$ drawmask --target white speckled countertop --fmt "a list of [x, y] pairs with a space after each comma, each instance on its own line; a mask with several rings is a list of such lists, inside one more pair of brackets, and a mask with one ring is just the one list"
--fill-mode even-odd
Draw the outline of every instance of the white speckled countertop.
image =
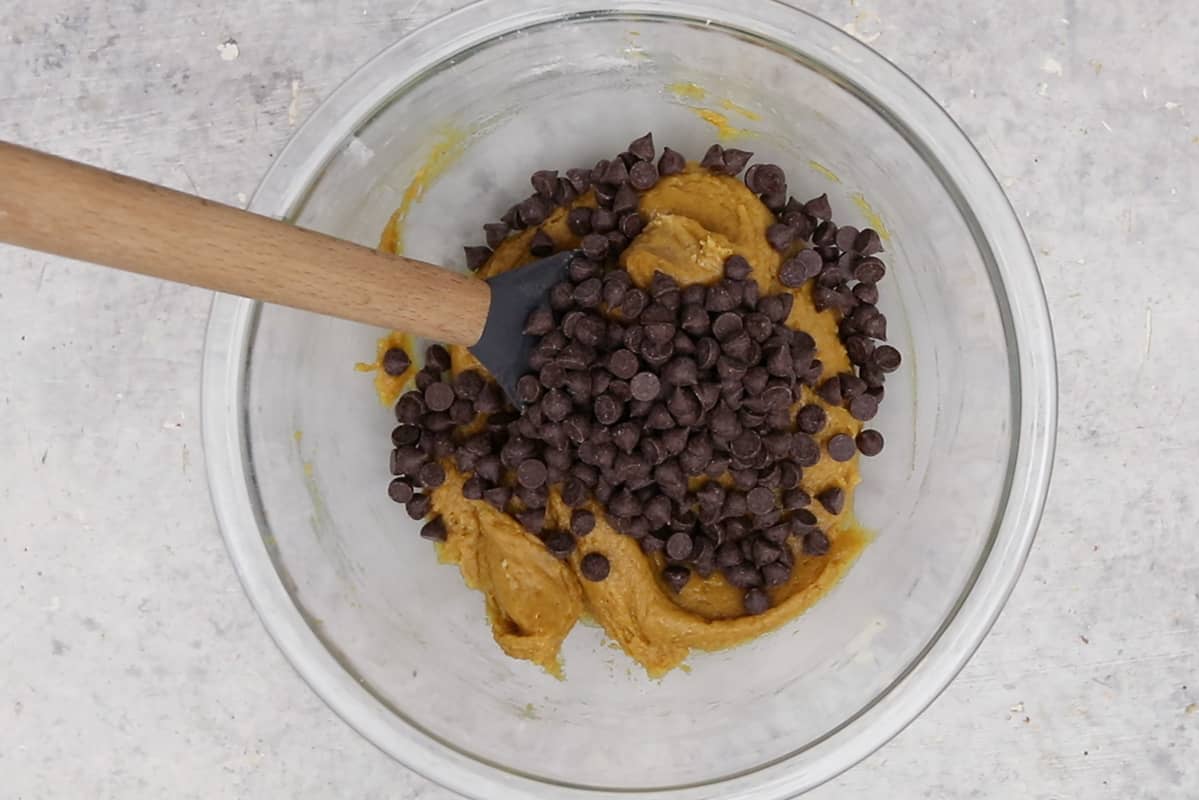
[[[1006, 187], [1038, 255], [1058, 337], [1062, 420], [1055, 477], [1042, 529], [1021, 583], [994, 631], [962, 675], [918, 722], [865, 763], [810, 796], [819, 800], [897, 798], [1192, 798], [1199, 795], [1199, 423], [1185, 405], [1198, 394], [1199, 247], [1187, 232], [1199, 223], [1199, 18], [1193, 0], [1009, 0], [814, 0], [805, 6], [865, 39], [923, 84], [960, 121]], [[206, 492], [198, 428], [199, 366], [209, 294], [0, 247], [0, 796], [9, 798], [451, 797], [369, 746], [325, 707], [283, 660], [244, 597], [219, 535]], [[200, 0], [7, 0], [0, 9], [0, 136], [232, 203], [243, 202], [298, 122], [367, 56], [453, 4], [439, 0], [211, 3]]]

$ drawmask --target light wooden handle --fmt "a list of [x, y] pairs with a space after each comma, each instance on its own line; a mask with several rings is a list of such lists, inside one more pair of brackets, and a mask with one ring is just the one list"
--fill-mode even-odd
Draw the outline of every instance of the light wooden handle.
[[490, 303], [490, 289], [485, 282], [407, 258], [393, 256], [221, 204], [0, 141], [0, 241], [133, 272], [412, 333], [456, 344], [474, 345], [482, 334]]

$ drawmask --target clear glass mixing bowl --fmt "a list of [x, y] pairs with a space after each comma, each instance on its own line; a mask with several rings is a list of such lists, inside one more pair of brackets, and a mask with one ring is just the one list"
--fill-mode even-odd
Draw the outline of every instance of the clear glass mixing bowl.
[[890, 234], [885, 302], [892, 340], [906, 355], [877, 424], [889, 438], [885, 454], [866, 463], [856, 513], [878, 536], [844, 580], [819, 605], [781, 631], [731, 651], [693, 656], [689, 669], [652, 682], [592, 627], [580, 626], [567, 641], [564, 682], [502, 654], [492, 640], [481, 599], [433, 551], [385, 492], [391, 415], [353, 364], [371, 358], [379, 330], [229, 297], [216, 299], [209, 326], [203, 387], [205, 448], [215, 507], [234, 562], [270, 633], [314, 690], [363, 735], [409, 767], [465, 795], [492, 800], [520, 797], [784, 798], [802, 792], [854, 764], [910, 722], [945, 687], [981, 641], [1012, 588], [1032, 540], [1048, 483], [1055, 426], [1054, 351], [1038, 274], [1015, 216], [982, 160], [936, 103], [881, 56], [817, 19], [772, 0], [730, 6], [720, 0], [484, 0], [412, 34], [368, 64], [325, 102], [276, 161], [251, 204], [259, 212], [372, 246], [407, 192], [406, 251], [418, 257], [460, 266], [462, 244], [480, 240], [480, 227], [526, 193], [532, 170], [592, 163], [650, 129], [660, 144], [698, 155], [717, 133], [694, 107], [725, 115], [746, 149], [788, 168], [793, 194], [805, 198], [828, 191], [838, 220], [860, 226], [882, 220]]

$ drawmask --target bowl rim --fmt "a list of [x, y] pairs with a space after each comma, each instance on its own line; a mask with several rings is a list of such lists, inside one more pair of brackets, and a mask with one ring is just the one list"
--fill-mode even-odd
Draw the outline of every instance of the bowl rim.
[[[923, 89], [885, 58], [831, 24], [779, 0], [763, 0], [750, 10], [734, 10], [718, 0], [478, 0], [408, 33], [362, 66], [333, 92], [295, 134], [266, 173], [250, 203], [250, 210], [287, 220], [300, 212], [308, 192], [346, 141], [390, 101], [454, 55], [530, 27], [590, 17], [642, 17], [704, 23], [771, 43], [842, 81], [902, 133], [934, 169], [971, 227], [991, 272], [1011, 354], [1013, 405], [1012, 446], [1003, 503], [973, 576], [938, 631], [896, 680], [867, 706], [813, 744], [747, 772], [701, 784], [645, 790], [608, 789], [565, 785], [516, 772], [470, 755], [410, 724], [397, 729], [396, 714], [351, 675], [315, 632], [281, 581], [264, 541], [251, 468], [247, 465], [246, 402], [249, 345], [253, 340], [261, 304], [222, 294], [214, 298], [206, 332], [201, 391], [202, 434], [211, 499], [226, 545], [244, 588], [267, 630], [293, 667], [328, 706], [366, 739], [415, 772], [464, 796], [496, 799], [554, 796], [591, 800], [637, 796], [679, 800], [792, 797], [825, 782], [870, 755], [913, 721], [951, 682], [983, 641], [1015, 586], [1036, 533], [1049, 487], [1056, 436], [1057, 376], [1051, 321], [1036, 264], [1017, 217], [997, 180], [963, 131]], [[801, 54], [785, 39], [803, 24], [822, 34]], [[986, 224], [973, 213], [976, 208], [987, 208]]]

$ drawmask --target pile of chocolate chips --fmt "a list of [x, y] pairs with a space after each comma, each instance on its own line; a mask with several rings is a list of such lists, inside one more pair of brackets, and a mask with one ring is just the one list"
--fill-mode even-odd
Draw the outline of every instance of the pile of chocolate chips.
[[[566, 205], [591, 188], [599, 207], [571, 209], [567, 220], [585, 255], [572, 263], [568, 279], [551, 289], [550, 306], [531, 315], [526, 332], [542, 337], [518, 389], [526, 409], [518, 416], [494, 384], [470, 369], [451, 379], [448, 353], [440, 345], [430, 348], [415, 385], [395, 405], [399, 425], [393, 432], [391, 496], [417, 520], [429, 515], [431, 501], [417, 489], [436, 489], [447, 477], [439, 461], [449, 458], [467, 478], [462, 493], [511, 514], [556, 556], [566, 559], [596, 524], [586, 502], [597, 500], [616, 529], [636, 539], [645, 552], [664, 554], [663, 581], [679, 592], [695, 572], [704, 578], [719, 570], [732, 585], [744, 590], [745, 611], [759, 614], [771, 606], [765, 589], [787, 582], [794, 566], [792, 542], [812, 557], [828, 553], [829, 541], [809, 507], [814, 500], [834, 515], [843, 511], [844, 491], [833, 487], [812, 498], [800, 487], [803, 471], [822, 460], [821, 447], [815, 438], [828, 424], [824, 407], [812, 402], [791, 413], [806, 385], [830, 405], [844, 405], [855, 418], [868, 422], [877, 413], [886, 374], [899, 368], [899, 351], [875, 341], [886, 336], [886, 320], [875, 306], [884, 269], [878, 233], [833, 225], [825, 196], [801, 204], [787, 196], [785, 174], [774, 164], [753, 164], [745, 174], [746, 183], [778, 217], [765, 236], [785, 257], [779, 281], [795, 289], [812, 280], [817, 307], [839, 311], [841, 336], [857, 372], [826, 376], [811, 335], [785, 326], [794, 299], [790, 293], [761, 296], [745, 258], [730, 256], [720, 282], [682, 287], [666, 274], [656, 273], [647, 291], [635, 286], [616, 258], [645, 223], [637, 212], [639, 194], [685, 166], [682, 156], [667, 148], [655, 167], [651, 136], [632, 141], [627, 151], [588, 170], [534, 173], [534, 194], [487, 227], [488, 248], [467, 248], [468, 260], [476, 269], [511, 230], [541, 224], [556, 205]], [[842, 432], [827, 438], [824, 448], [835, 462], [880, 452], [884, 440], [876, 430], [863, 430], [855, 439]], [[734, 176], [744, 169], [752, 154], [713, 145], [700, 163], [711, 171]], [[545, 510], [551, 486], [574, 511], [567, 531], [547, 529]], [[603, 580], [611, 565], [595, 552], [581, 565], [588, 580]], [[549, 255], [555, 245], [540, 231], [530, 242], [534, 256]], [[428, 539], [445, 539], [445, 522], [434, 518], [421, 531]]]

